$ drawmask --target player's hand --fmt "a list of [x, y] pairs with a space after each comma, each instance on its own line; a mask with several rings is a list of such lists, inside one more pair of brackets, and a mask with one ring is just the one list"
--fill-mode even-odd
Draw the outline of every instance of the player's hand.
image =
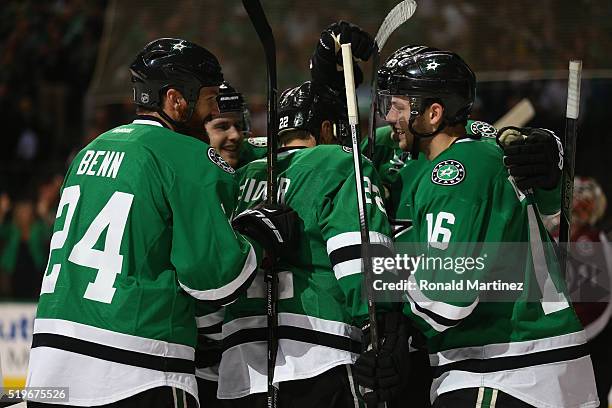
[[244, 211], [237, 216], [232, 221], [232, 225], [235, 230], [253, 239], [263, 246], [269, 256], [276, 258], [284, 251], [292, 248], [295, 242], [298, 229], [299, 218], [296, 212], [288, 206], [280, 204], [274, 206], [266, 204], [260, 204], [255, 207]]
[[552, 131], [540, 128], [528, 128], [504, 127], [498, 131], [497, 142], [504, 151], [504, 164], [515, 181], [518, 188], [524, 191], [533, 188], [552, 189], [556, 187], [560, 180], [563, 166], [563, 148], [560, 140]]
[[409, 325], [402, 313], [398, 312], [391, 312], [384, 315], [378, 325], [381, 330], [383, 342], [378, 354], [371, 350], [363, 352], [356, 362], [353, 369], [354, 378], [358, 385], [365, 388], [366, 392], [361, 396], [369, 407], [375, 407], [380, 403], [397, 398], [405, 390], [410, 368], [410, 357], [408, 340], [409, 334]]
[[[345, 21], [340, 21], [329, 26], [322, 32], [311, 61], [311, 73], [313, 80], [340, 89], [344, 87], [344, 80], [342, 72], [343, 68], [341, 48], [341, 44], [351, 43], [351, 49], [353, 54], [353, 58], [357, 61], [361, 60], [364, 61], [368, 60], [374, 51], [375, 43], [372, 37], [366, 32], [359, 27]], [[363, 74], [358, 64], [354, 64], [354, 69], [355, 85], [357, 86], [363, 82]]]

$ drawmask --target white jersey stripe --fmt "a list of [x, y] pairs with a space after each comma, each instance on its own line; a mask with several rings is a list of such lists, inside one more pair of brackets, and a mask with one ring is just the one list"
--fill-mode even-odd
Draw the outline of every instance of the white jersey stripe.
[[483, 359], [523, 355], [573, 346], [581, 345], [586, 343], [586, 337], [583, 330], [576, 332], [558, 336], [526, 341], [484, 345], [486, 346], [458, 348], [430, 354], [430, 362], [432, 366], [438, 366], [464, 360], [473, 359]]
[[47, 333], [60, 335], [130, 351], [148, 354], [157, 356], [178, 358], [190, 360], [194, 360], [195, 353], [194, 348], [188, 346], [126, 334], [120, 333], [83, 324], [59, 319], [55, 319], [35, 318], [33, 334]]
[[434, 320], [429, 316], [423, 313], [416, 308], [415, 303], [412, 299], [409, 299], [409, 303], [413, 314], [421, 318], [435, 330], [438, 332], [442, 332], [453, 326], [446, 326], [439, 323]]
[[197, 386], [194, 374], [166, 372], [113, 362], [60, 349], [45, 347], [37, 347], [31, 350], [26, 387], [37, 387], [48, 388], [70, 385], [67, 404], [81, 406], [95, 406], [113, 403], [152, 388], [168, 386], [178, 388], [190, 393], [197, 400]]
[[439, 301], [435, 301], [430, 299], [420, 291], [419, 286], [413, 274], [408, 279], [413, 290], [408, 290], [407, 293], [411, 300], [418, 304], [421, 308], [426, 309], [446, 319], [455, 320], [461, 320], [469, 316], [479, 303], [479, 298], [477, 297], [469, 306], [460, 306], [452, 305]]
[[196, 323], [198, 328], [201, 328], [213, 326], [224, 321], [225, 308], [221, 308], [216, 311], [212, 313], [205, 315], [196, 317]]
[[249, 252], [241, 272], [234, 280], [219, 288], [204, 290], [203, 291], [190, 288], [180, 282], [179, 283], [182, 288], [190, 295], [198, 300], [209, 301], [221, 300], [234, 294], [240, 288], [241, 288], [257, 269], [257, 260], [255, 252], [249, 242]]
[[[327, 242], [327, 251], [330, 255], [333, 251], [343, 247], [361, 244], [361, 233], [357, 231], [345, 232], [332, 237]], [[388, 247], [393, 248], [392, 240], [384, 234], [374, 231], [369, 231], [370, 243], [381, 243]]]
[[[360, 329], [345, 323], [310, 316], [291, 313], [278, 313], [278, 325], [291, 326], [336, 335], [347, 337], [360, 342], [362, 334]], [[224, 338], [232, 334], [245, 329], [267, 327], [267, 316], [259, 315], [261, 316], [252, 316], [235, 319], [223, 325], [222, 331]]]
[[353, 275], [362, 273], [363, 267], [363, 261], [360, 259], [352, 259], [337, 264], [333, 266], [333, 270], [336, 278], [338, 280], [347, 276]]

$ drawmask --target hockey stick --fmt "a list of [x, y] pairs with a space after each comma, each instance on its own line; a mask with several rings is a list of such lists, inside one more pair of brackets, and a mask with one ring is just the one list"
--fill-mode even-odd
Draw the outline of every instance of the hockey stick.
[[[250, 18], [263, 46], [266, 58], [267, 72], [267, 97], [268, 101], [267, 112], [267, 130], [268, 138], [267, 161], [267, 195], [266, 200], [268, 204], [277, 204], [276, 162], [277, 156], [277, 91], [276, 50], [274, 36], [259, 0], [242, 0], [245, 9]], [[267, 331], [267, 345], [268, 351], [267, 360], [268, 364], [267, 371], [268, 386], [267, 391], [267, 408], [276, 408], [278, 401], [278, 390], [273, 383], [278, 342], [277, 333], [278, 320], [277, 311], [278, 289], [278, 278], [274, 271], [275, 265], [268, 265], [265, 271], [266, 293]]]
[[505, 114], [492, 125], [496, 129], [500, 129], [507, 126], [511, 126], [522, 127], [526, 124], [533, 118], [535, 114], [535, 110], [529, 99], [524, 98], [514, 106]]
[[571, 222], [571, 213], [573, 193], [573, 184], [575, 165], [575, 155], [577, 132], [577, 120], [579, 115], [580, 95], [580, 85], [582, 65], [582, 60], [570, 60], [569, 65], [568, 92], [567, 97], [566, 118], [566, 122], [564, 138], [564, 161], [562, 179], [560, 228], [559, 233], [559, 243], [561, 247], [561, 265], [563, 276], [565, 276], [567, 257], [569, 249]]
[[358, 128], [359, 124], [353, 68], [352, 52], [350, 43], [341, 45], [343, 61], [343, 69], [345, 82], [348, 116], [351, 133], [352, 148], [359, 217], [364, 269], [364, 277], [366, 284], [366, 289], [370, 327], [371, 344], [374, 351], [378, 353], [378, 335], [375, 304], [373, 300], [373, 289], [370, 282], [372, 265], [369, 253], [369, 246], [370, 242], [365, 199], [364, 180], [362, 172], [361, 153], [359, 149], [359, 132]]
[[371, 86], [371, 103], [369, 121], [368, 146], [366, 154], [368, 158], [372, 158], [375, 139], [375, 119], [377, 108], [376, 98], [377, 88], [377, 82], [376, 80], [378, 68], [380, 64], [380, 53], [388, 39], [395, 30], [405, 22], [412, 17], [416, 9], [417, 5], [414, 0], [404, 0], [393, 8], [387, 15], [379, 28], [375, 37], [375, 47], [373, 55]]
[[[359, 148], [359, 122], [354, 77], [352, 52], [350, 43], [341, 45], [343, 62], [343, 68], [345, 83], [348, 116], [351, 133], [352, 149], [356, 188], [361, 240], [362, 244], [362, 253], [363, 271], [368, 307], [368, 312], [370, 331], [370, 344], [375, 353], [378, 354], [379, 346], [378, 328], [377, 323], [372, 280], [372, 263], [370, 253], [370, 241], [365, 198], [364, 179], [362, 171], [361, 152]], [[386, 402], [379, 405], [386, 408]]]

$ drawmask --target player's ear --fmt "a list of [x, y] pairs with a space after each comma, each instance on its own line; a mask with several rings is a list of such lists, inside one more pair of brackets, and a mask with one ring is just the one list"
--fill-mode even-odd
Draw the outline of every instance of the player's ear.
[[320, 135], [320, 139], [319, 137], [320, 144], [334, 144], [335, 140], [333, 132], [333, 127], [332, 123], [328, 120], [326, 120], [321, 123]]
[[183, 116], [183, 112], [187, 109], [187, 102], [180, 92], [174, 88], [170, 88], [166, 90], [164, 97], [164, 109], [173, 119], [178, 120]]
[[442, 121], [444, 112], [444, 108], [440, 103], [436, 102], [435, 102], [430, 105], [430, 106], [428, 114], [428, 118], [430, 123], [434, 128], [438, 128], [438, 127]]

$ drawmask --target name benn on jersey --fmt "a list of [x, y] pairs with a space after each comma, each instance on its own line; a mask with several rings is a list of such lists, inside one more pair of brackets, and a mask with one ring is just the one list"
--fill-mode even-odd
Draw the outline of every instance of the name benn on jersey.
[[125, 154], [125, 152], [87, 150], [80, 162], [76, 174], [79, 175], [84, 175], [106, 177], [116, 178], [118, 172]]
[[[264, 180], [260, 181], [253, 179], [247, 178], [240, 188], [238, 199], [239, 201], [250, 202], [258, 202], [266, 199], [267, 191], [267, 181]], [[290, 184], [290, 179], [281, 177], [278, 182], [278, 188], [277, 197], [279, 203], [285, 203], [285, 195]]]

